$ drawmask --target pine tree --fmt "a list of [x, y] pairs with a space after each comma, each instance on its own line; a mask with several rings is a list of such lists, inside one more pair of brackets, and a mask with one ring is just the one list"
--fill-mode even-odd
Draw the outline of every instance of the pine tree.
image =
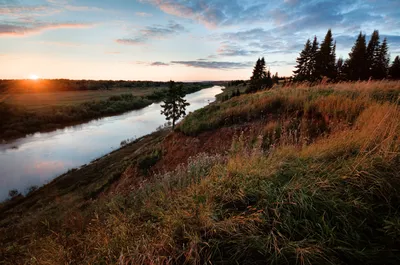
[[277, 71], [275, 75], [273, 75], [272, 79], [272, 83], [275, 84], [279, 84], [279, 77]]
[[262, 89], [269, 89], [273, 87], [273, 81], [271, 76], [271, 72], [268, 70], [264, 76], [264, 77], [262, 81]]
[[393, 62], [390, 68], [389, 72], [392, 79], [400, 79], [400, 57], [398, 56], [397, 55]]
[[349, 58], [347, 66], [348, 66], [348, 78], [351, 80], [367, 80], [368, 78], [368, 70], [366, 50], [366, 40], [365, 35], [363, 35], [360, 31], [360, 33], [350, 53], [349, 54]]
[[344, 58], [339, 58], [336, 63], [336, 75], [337, 73], [336, 80], [338, 81], [345, 80], [345, 73], [344, 69], [345, 67], [345, 63], [343, 59]]
[[261, 59], [259, 58], [256, 63], [253, 70], [253, 73], [250, 79], [250, 84], [249, 88], [247, 92], [254, 92], [260, 89], [260, 81], [262, 77], [262, 66]]
[[387, 78], [389, 67], [390, 57], [389, 59], [388, 50], [387, 39], [385, 38], [377, 53], [376, 59], [376, 63], [374, 71], [374, 77], [377, 79], [382, 79]]
[[184, 98], [185, 94], [183, 90], [183, 86], [182, 85], [176, 86], [174, 81], [170, 81], [169, 86], [169, 90], [168, 90], [166, 98], [161, 106], [163, 109], [161, 112], [161, 114], [166, 116], [166, 120], [172, 120], [172, 126], [174, 130], [176, 122], [177, 121], [182, 117], [186, 116], [186, 107], [190, 105]]
[[333, 40], [332, 33], [330, 29], [329, 29], [326, 35], [324, 40], [321, 44], [317, 59], [318, 72], [319, 78], [321, 78], [325, 76], [329, 78], [330, 79], [334, 79], [335, 77], [335, 69], [336, 57], [335, 53], [336, 45], [334, 45]]
[[367, 59], [368, 73], [368, 77], [377, 78], [376, 76], [378, 65], [377, 59], [378, 57], [379, 49], [380, 51], [379, 31], [375, 30], [371, 36], [371, 38], [368, 44], [366, 53]]
[[310, 74], [309, 72], [310, 77], [309, 80], [311, 81], [315, 81], [319, 79], [318, 66], [318, 60], [319, 48], [319, 44], [316, 36], [314, 36], [314, 39], [312, 44], [310, 53], [309, 70]]
[[294, 80], [300, 82], [310, 80], [311, 76], [310, 61], [312, 49], [311, 43], [309, 39], [308, 39], [304, 47], [299, 56], [296, 60], [297, 64], [295, 68], [297, 68], [294, 72]]
[[253, 70], [253, 74], [251, 78], [250, 79], [250, 86], [247, 92], [253, 92], [261, 90], [261, 89], [270, 88], [272, 87], [272, 80], [270, 72], [266, 72], [266, 65], [264, 57], [261, 57], [263, 58], [257, 60], [256, 64]]

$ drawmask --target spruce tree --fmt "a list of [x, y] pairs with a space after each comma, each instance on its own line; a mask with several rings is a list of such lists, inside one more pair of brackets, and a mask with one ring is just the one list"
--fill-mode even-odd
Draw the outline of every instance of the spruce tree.
[[366, 40], [365, 35], [364, 35], [360, 32], [356, 41], [350, 53], [349, 52], [348, 69], [348, 78], [351, 80], [367, 80], [368, 78], [368, 70], [366, 50]]
[[297, 68], [294, 72], [294, 80], [299, 82], [306, 81], [310, 80], [311, 75], [310, 72], [311, 71], [310, 66], [310, 61], [312, 49], [311, 43], [309, 39], [308, 39], [304, 47], [299, 56], [296, 60], [297, 64], [295, 68]]
[[161, 112], [161, 114], [166, 116], [166, 120], [172, 120], [172, 126], [174, 130], [176, 122], [182, 117], [186, 116], [186, 107], [190, 105], [184, 98], [185, 94], [184, 90], [182, 85], [176, 86], [174, 81], [169, 81], [169, 89], [167, 92], [166, 98], [161, 106], [163, 109]]
[[336, 63], [336, 80], [338, 81], [345, 80], [345, 70], [344, 72], [345, 63], [343, 59], [344, 58], [339, 58]]
[[253, 70], [253, 74], [251, 78], [250, 79], [250, 86], [247, 92], [254, 92], [267, 88], [271, 88], [273, 84], [272, 85], [272, 80], [270, 72], [266, 72], [266, 65], [264, 57], [261, 57], [263, 58], [257, 60], [256, 64]]
[[250, 79], [250, 86], [247, 92], [254, 92], [260, 89], [260, 81], [262, 77], [262, 70], [261, 59], [259, 58], [256, 63], [253, 70], [253, 73]]
[[330, 79], [334, 79], [335, 77], [335, 66], [336, 60], [335, 49], [336, 45], [334, 45], [333, 40], [331, 29], [329, 29], [326, 35], [324, 40], [321, 44], [317, 59], [318, 72], [319, 78], [321, 78], [325, 76], [329, 78]]
[[309, 63], [309, 76], [310, 74], [309, 80], [311, 81], [315, 81], [319, 79], [318, 66], [318, 60], [319, 48], [319, 44], [316, 36], [314, 36], [314, 39], [311, 47]]
[[277, 71], [275, 75], [273, 75], [272, 80], [273, 84], [279, 84], [279, 77]]
[[376, 63], [374, 71], [374, 77], [377, 79], [382, 79], [387, 78], [389, 67], [389, 63], [390, 61], [388, 53], [388, 47], [386, 38], [385, 38], [377, 53], [376, 59]]
[[368, 44], [366, 53], [367, 59], [368, 73], [368, 77], [377, 78], [376, 75], [378, 66], [377, 57], [378, 59], [379, 49], [380, 51], [379, 31], [375, 30], [371, 36], [371, 38]]
[[393, 62], [389, 70], [390, 76], [393, 79], [400, 79], [400, 57], [398, 56], [397, 55]]

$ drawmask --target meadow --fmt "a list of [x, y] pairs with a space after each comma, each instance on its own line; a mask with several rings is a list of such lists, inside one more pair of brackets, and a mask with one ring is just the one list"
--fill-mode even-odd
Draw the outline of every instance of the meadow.
[[381, 81], [311, 85], [307, 83], [275, 87], [270, 90], [241, 95], [222, 102], [217, 102], [190, 114], [180, 123], [175, 131], [162, 130], [131, 143], [121, 149], [87, 166], [64, 175], [24, 198], [19, 197], [4, 203], [0, 208], [0, 247], [5, 264], [227, 264], [400, 264], [400, 82]]
[[[163, 99], [167, 88], [167, 83], [155, 82], [147, 82], [103, 81], [43, 80], [4, 81], [0, 83], [0, 140], [9, 140], [37, 132], [48, 131], [89, 121], [89, 120], [123, 113], [129, 111], [142, 108]], [[184, 83], [185, 93], [192, 93], [211, 85], [207, 83]]]

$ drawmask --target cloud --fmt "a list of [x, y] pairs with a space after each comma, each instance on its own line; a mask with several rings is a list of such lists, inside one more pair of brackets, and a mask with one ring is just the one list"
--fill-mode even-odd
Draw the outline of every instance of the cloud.
[[174, 61], [170, 62], [173, 64], [177, 64], [184, 65], [190, 67], [200, 68], [213, 69], [226, 69], [224, 70], [231, 69], [242, 69], [251, 67], [253, 63], [249, 62], [237, 62], [217, 61], [197, 60], [195, 61]]
[[163, 39], [167, 37], [177, 35], [181, 33], [186, 31], [185, 27], [181, 24], [170, 21], [166, 26], [158, 25], [149, 26], [142, 29], [138, 32], [138, 36], [133, 38], [129, 38], [117, 39], [116, 42], [121, 44], [132, 45], [141, 45], [147, 42], [152, 39]]
[[258, 54], [260, 54], [260, 51], [256, 50], [249, 50], [234, 44], [223, 44], [217, 51], [219, 55], [224, 56], [248, 56]]
[[149, 13], [143, 12], [136, 12], [135, 15], [142, 17], [152, 17], [153, 15]]
[[149, 65], [154, 66], [169, 66], [169, 64], [168, 63], [160, 62], [154, 62]]
[[92, 24], [74, 23], [53, 23], [33, 22], [29, 23], [11, 22], [0, 22], [0, 36], [21, 36], [40, 33], [40, 32], [48, 30], [61, 29], [72, 29], [70, 28], [77, 29], [88, 28], [93, 26]]
[[70, 11], [79, 11], [77, 12], [86, 11], [104, 11], [103, 9], [98, 7], [92, 6], [91, 6], [71, 5], [68, 0], [47, 0], [48, 3], [53, 6]]
[[264, 1], [236, 0], [226, 1], [222, 1], [204, 0], [200, 1], [196, 0], [140, 0], [143, 2], [147, 2], [157, 7], [164, 12], [173, 15], [180, 17], [193, 19], [209, 27], [215, 27], [221, 25], [228, 25], [235, 24], [246, 21], [254, 21], [266, 20], [263, 15], [265, 10], [268, 10], [269, 4]]

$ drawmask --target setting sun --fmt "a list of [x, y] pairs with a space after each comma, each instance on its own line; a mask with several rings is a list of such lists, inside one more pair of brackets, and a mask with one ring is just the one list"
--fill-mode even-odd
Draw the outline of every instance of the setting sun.
[[34, 74], [31, 74], [29, 77], [29, 79], [34, 80], [38, 80], [39, 78], [39, 76]]

